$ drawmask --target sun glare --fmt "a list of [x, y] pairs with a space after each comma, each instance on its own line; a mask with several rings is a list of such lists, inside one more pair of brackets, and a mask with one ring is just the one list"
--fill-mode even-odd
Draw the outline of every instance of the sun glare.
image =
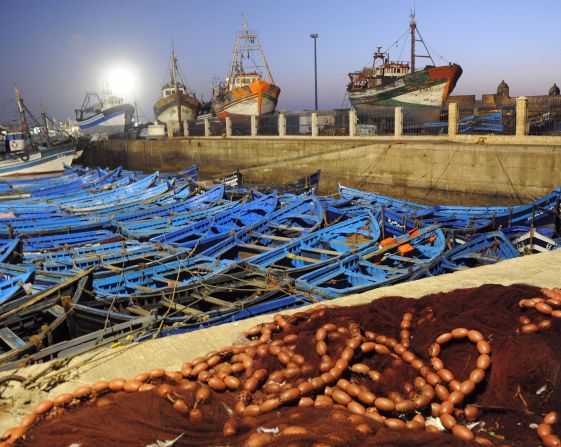
[[133, 91], [134, 87], [135, 81], [134, 77], [130, 70], [122, 67], [117, 67], [108, 71], [107, 77], [107, 81], [112, 92], [114, 94], [121, 96], [125, 96], [129, 94]]

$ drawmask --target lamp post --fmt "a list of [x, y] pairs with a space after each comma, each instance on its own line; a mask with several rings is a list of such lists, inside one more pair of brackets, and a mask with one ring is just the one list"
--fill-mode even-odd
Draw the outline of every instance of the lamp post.
[[320, 35], [318, 33], [314, 33], [309, 36], [314, 40], [314, 76], [315, 84], [314, 82], [315, 88], [315, 110], [318, 110], [318, 102], [317, 81], [317, 44], [316, 46], [318, 36]]

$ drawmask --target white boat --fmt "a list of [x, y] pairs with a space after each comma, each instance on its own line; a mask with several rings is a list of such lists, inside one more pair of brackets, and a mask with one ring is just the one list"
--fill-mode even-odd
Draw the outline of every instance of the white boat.
[[190, 93], [186, 85], [181, 78], [181, 71], [179, 67], [176, 55], [173, 49], [170, 64], [170, 80], [162, 86], [161, 93], [161, 97], [155, 104], [153, 108], [157, 122], [169, 126], [170, 124], [176, 129], [180, 129], [180, 122], [187, 121], [194, 121], [199, 111], [201, 104], [194, 94]]
[[129, 104], [125, 104], [123, 98], [112, 95], [107, 91], [101, 94], [95, 93], [87, 93], [81, 108], [75, 110], [77, 123], [81, 132], [89, 135], [96, 139], [101, 139], [108, 138], [112, 136], [124, 134], [126, 130], [131, 124], [134, 112], [134, 107]]
[[63, 145], [42, 149], [32, 152], [21, 152], [13, 153], [0, 162], [0, 177], [26, 175], [44, 174], [60, 172], [64, 171], [64, 164], [71, 166], [76, 149], [75, 145]]

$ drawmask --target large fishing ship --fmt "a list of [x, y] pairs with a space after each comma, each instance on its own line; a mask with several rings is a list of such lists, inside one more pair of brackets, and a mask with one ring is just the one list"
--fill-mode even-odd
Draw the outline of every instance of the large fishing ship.
[[183, 121], [191, 121], [195, 120], [200, 109], [201, 103], [194, 94], [190, 94], [185, 83], [182, 78], [176, 55], [174, 49], [172, 50], [169, 73], [170, 78], [168, 82], [163, 85], [161, 91], [161, 97], [155, 104], [153, 108], [155, 117], [158, 123], [169, 125], [171, 122], [174, 128], [178, 128]]
[[[228, 115], [254, 115], [258, 116], [273, 113], [276, 107], [280, 90], [275, 84], [264, 53], [256, 32], [248, 30], [247, 21], [243, 21], [243, 31], [237, 36], [229, 73], [224, 82], [220, 83], [214, 87], [212, 102], [212, 112], [217, 116], [222, 118]], [[264, 72], [267, 76], [265, 80]]]
[[81, 108], [75, 110], [77, 123], [81, 132], [89, 135], [93, 138], [107, 138], [112, 136], [121, 135], [130, 127], [134, 113], [134, 107], [129, 104], [125, 104], [123, 98], [112, 95], [108, 90], [101, 93], [91, 92], [87, 93]]
[[[453, 63], [443, 66], [436, 66], [419, 32], [414, 14], [411, 14], [410, 29], [411, 53], [410, 62], [400, 62], [390, 61], [388, 51], [382, 51], [382, 47], [378, 46], [373, 58], [373, 63], [371, 67], [366, 67], [359, 71], [349, 73], [350, 80], [347, 90], [350, 102], [355, 109], [368, 108], [374, 106], [439, 106], [444, 104], [454, 88], [462, 73], [462, 68], [457, 64]], [[419, 57], [431, 59], [432, 64], [418, 70], [414, 61]], [[422, 43], [427, 54], [417, 55], [415, 47], [416, 42]], [[378, 61], [382, 62], [376, 65]]]

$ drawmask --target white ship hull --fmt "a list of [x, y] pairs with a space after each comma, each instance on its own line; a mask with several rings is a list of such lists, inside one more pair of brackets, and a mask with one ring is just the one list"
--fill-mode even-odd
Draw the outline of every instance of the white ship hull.
[[[157, 116], [156, 118], [158, 122], [165, 124], [173, 123], [173, 127], [178, 127], [178, 121], [177, 106], [173, 105], [173, 106], [166, 109]], [[194, 121], [197, 115], [196, 111], [189, 107], [185, 105], [181, 105], [181, 121]]]
[[20, 158], [8, 159], [0, 162], [0, 177], [19, 175], [27, 175], [44, 174], [64, 171], [64, 165], [71, 165], [75, 152], [75, 148], [62, 150], [47, 150], [42, 153], [38, 152], [30, 154], [29, 160], [24, 161]]
[[261, 110], [259, 114], [258, 96], [256, 95], [251, 97], [246, 97], [236, 101], [234, 101], [226, 105], [219, 111], [219, 115], [223, 114], [244, 115], [248, 116], [255, 115], [262, 115], [274, 112], [277, 102], [277, 98], [272, 98], [266, 95], [262, 95]]
[[[447, 84], [445, 82], [428, 87], [416, 90], [399, 95], [392, 96], [391, 99], [379, 101], [373, 104], [378, 106], [383, 105], [394, 106], [398, 105], [433, 106], [441, 106]], [[349, 92], [349, 96], [356, 106], [366, 106], [361, 101], [366, 101], [375, 94], [382, 96], [384, 90], [379, 89], [369, 89], [358, 92]], [[398, 83], [387, 90], [392, 90], [404, 86]]]
[[105, 110], [87, 119], [78, 121], [78, 124], [81, 132], [93, 136], [110, 136], [125, 133], [125, 128], [131, 125], [134, 108], [129, 105], [124, 105]]

